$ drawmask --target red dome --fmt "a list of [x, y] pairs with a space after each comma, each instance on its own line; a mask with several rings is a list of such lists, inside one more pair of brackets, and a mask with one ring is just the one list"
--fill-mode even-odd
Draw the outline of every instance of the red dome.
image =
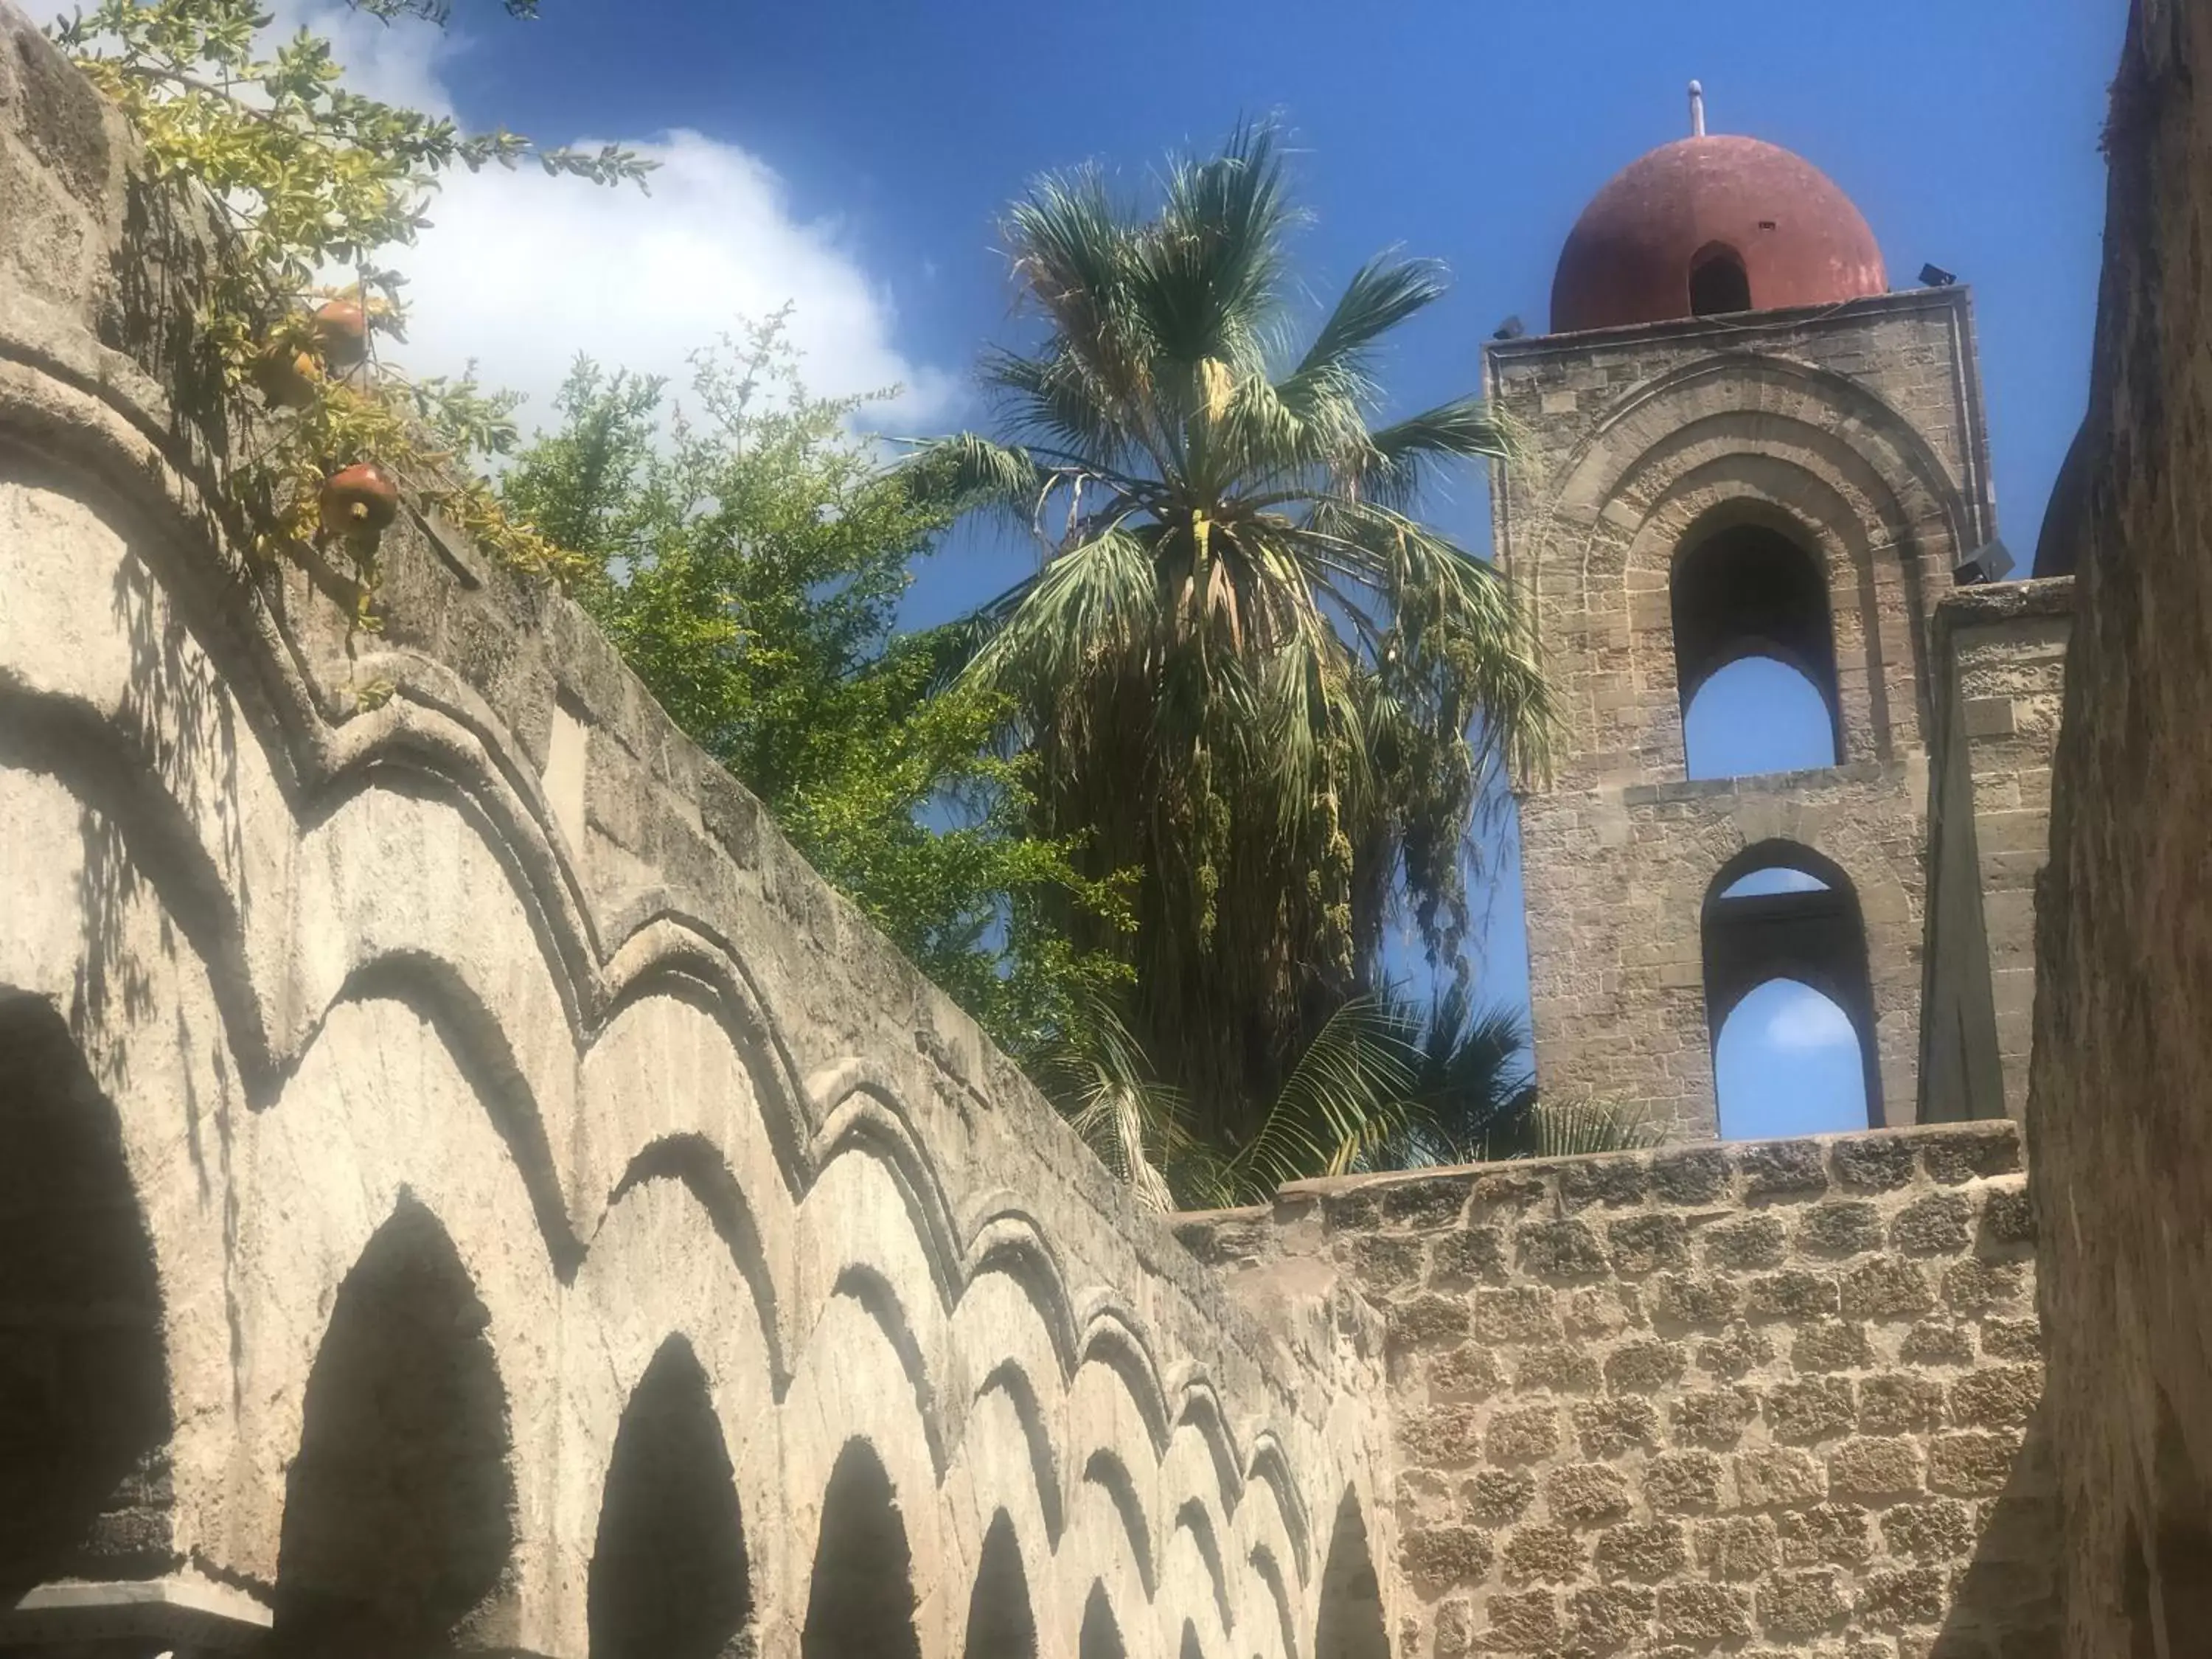
[[1567, 240], [1555, 275], [1551, 326], [1559, 332], [1674, 319], [1715, 313], [1824, 304], [1887, 291], [1881, 252], [1862, 215], [1838, 186], [1809, 162], [1777, 146], [1741, 136], [1701, 136], [1671, 143], [1641, 157], [1609, 181], [1587, 208]]

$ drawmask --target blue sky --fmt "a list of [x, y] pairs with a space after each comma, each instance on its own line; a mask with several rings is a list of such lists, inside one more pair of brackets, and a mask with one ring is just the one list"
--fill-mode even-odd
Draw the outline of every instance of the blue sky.
[[[1833, 176], [1866, 213], [1899, 286], [1930, 260], [1973, 284], [2002, 532], [2024, 559], [2084, 398], [2105, 183], [2096, 139], [2126, 9], [2116, 0], [1711, 0], [1695, 6], [1637, 0], [1417, 1], [1354, 8], [1307, 0], [815, 0], [796, 6], [718, 0], [544, 0], [541, 21], [516, 26], [483, 3], [439, 47], [344, 27], [379, 86], [544, 137], [652, 141], [669, 162], [651, 204], [599, 203], [539, 179], [491, 180], [454, 191], [419, 259], [418, 346], [434, 366], [478, 356], [489, 376], [544, 395], [573, 347], [666, 370], [716, 326], [793, 299], [815, 377], [829, 391], [907, 384], [887, 428], [926, 430], [975, 417], [962, 378], [978, 346], [1010, 331], [994, 216], [1035, 173], [1097, 157], [1138, 179], [1171, 147], [1212, 144], [1240, 114], [1278, 112], [1295, 136], [1301, 193], [1316, 213], [1303, 267], [1322, 293], [1384, 246], [1442, 258], [1455, 275], [1451, 297], [1407, 332], [1390, 382], [1407, 408], [1477, 386], [1481, 341], [1509, 313], [1542, 328], [1556, 252], [1582, 205], [1620, 165], [1685, 131], [1684, 84], [1702, 79], [1714, 131], [1747, 132], [1797, 149]], [[1784, 987], [1746, 1003], [1723, 1043], [1723, 1100], [1731, 1133], [1838, 1126], [1856, 1109], [1856, 1058], [1821, 1010]], [[1761, 768], [1793, 741], [1786, 703], [1753, 672], [1744, 694], [1704, 717], [1706, 769]], [[978, 540], [950, 547], [916, 586], [914, 615], [934, 620], [995, 591], [1023, 562], [1018, 550]], [[1505, 1001], [1526, 999], [1525, 945], [1509, 847], [1486, 945], [1488, 988]], [[1469, 478], [1431, 514], [1479, 546], [1488, 540], [1480, 482]]]

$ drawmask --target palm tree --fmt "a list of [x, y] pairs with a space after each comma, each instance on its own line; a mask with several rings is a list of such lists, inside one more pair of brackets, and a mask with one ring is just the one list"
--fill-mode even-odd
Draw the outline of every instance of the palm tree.
[[1079, 944], [1121, 950], [1136, 970], [1127, 1026], [1158, 1076], [1183, 1100], [1192, 1137], [1228, 1152], [1251, 1142], [1301, 1057], [1343, 1007], [1370, 989], [1385, 919], [1407, 905], [1435, 962], [1455, 963], [1468, 918], [1462, 872], [1477, 806], [1503, 765], [1543, 763], [1550, 709], [1524, 621], [1492, 568], [1413, 516], [1431, 469], [1504, 453], [1498, 422], [1472, 397], [1377, 426], [1376, 356], [1383, 338], [1442, 294], [1437, 267], [1386, 255], [1361, 268], [1304, 347], [1292, 353], [1289, 236], [1298, 224], [1272, 128], [1242, 126], [1218, 156], [1172, 164], [1150, 216], [1121, 202], [1096, 168], [1042, 179], [1005, 226], [1018, 295], [1045, 325], [1036, 349], [991, 354], [982, 376], [1000, 402], [1003, 441], [967, 434], [925, 445], [912, 463], [967, 503], [1009, 511], [1040, 543], [1040, 568], [972, 619], [967, 677], [1006, 696], [1036, 769], [1039, 834], [1079, 841], [1090, 875], [1137, 872], [1134, 937], [1102, 940], [1071, 917]]

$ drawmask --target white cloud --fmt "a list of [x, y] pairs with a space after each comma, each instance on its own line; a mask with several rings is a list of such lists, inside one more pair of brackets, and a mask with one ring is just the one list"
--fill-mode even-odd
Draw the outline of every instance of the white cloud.
[[[552, 421], [551, 398], [577, 354], [685, 384], [687, 354], [792, 301], [791, 331], [810, 390], [831, 396], [904, 387], [900, 403], [866, 418], [887, 429], [927, 427], [951, 417], [955, 377], [908, 358], [896, 344], [896, 310], [886, 286], [865, 269], [836, 220], [799, 217], [774, 168], [750, 152], [686, 129], [617, 140], [661, 163], [647, 193], [545, 176], [535, 166], [451, 177], [428, 210], [434, 222], [416, 247], [391, 250], [385, 261], [409, 276], [410, 333], [395, 360], [417, 374], [458, 374], [473, 359], [483, 381], [525, 393], [524, 427]], [[389, 25], [328, 0], [275, 0], [276, 31], [288, 34], [304, 24], [332, 40], [349, 86], [374, 97], [440, 114], [453, 113], [449, 71], [472, 48], [470, 34], [405, 20]], [[574, 133], [533, 133], [547, 143], [598, 143]], [[71, 0], [39, 0], [43, 15], [71, 9]]]
[[1787, 1000], [1781, 1001], [1768, 1018], [1765, 1033], [1769, 1044], [1778, 1049], [1801, 1051], [1853, 1044], [1857, 1039], [1847, 1016], [1836, 1004], [1811, 989], [1795, 986]]

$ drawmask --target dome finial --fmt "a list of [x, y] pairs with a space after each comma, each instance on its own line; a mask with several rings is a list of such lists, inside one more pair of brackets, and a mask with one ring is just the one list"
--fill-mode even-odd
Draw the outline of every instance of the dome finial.
[[1692, 137], [1704, 137], [1706, 134], [1706, 126], [1703, 88], [1700, 82], [1693, 79], [1689, 82], [1688, 90]]

